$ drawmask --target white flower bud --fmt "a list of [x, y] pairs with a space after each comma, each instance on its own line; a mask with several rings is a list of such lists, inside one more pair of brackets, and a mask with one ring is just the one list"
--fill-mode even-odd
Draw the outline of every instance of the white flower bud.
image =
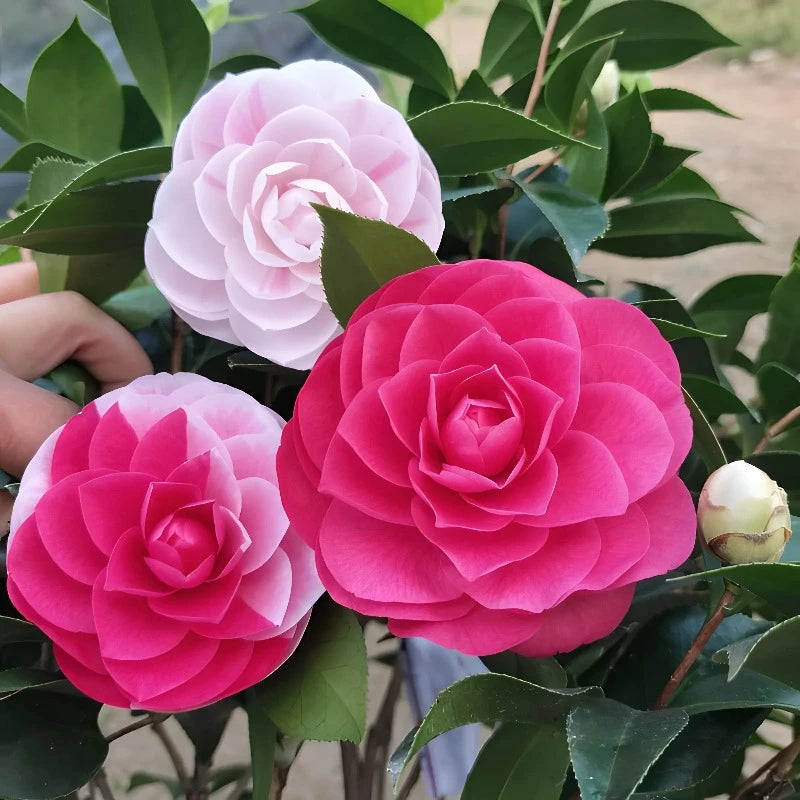
[[620, 72], [617, 61], [612, 59], [606, 62], [603, 66], [591, 90], [592, 95], [599, 109], [604, 110], [617, 101], [619, 97], [620, 81]]
[[791, 534], [791, 520], [785, 491], [763, 471], [744, 461], [736, 461], [725, 465], [711, 474], [703, 487], [698, 504], [698, 521], [701, 532], [710, 550], [724, 563], [737, 564], [778, 561]]

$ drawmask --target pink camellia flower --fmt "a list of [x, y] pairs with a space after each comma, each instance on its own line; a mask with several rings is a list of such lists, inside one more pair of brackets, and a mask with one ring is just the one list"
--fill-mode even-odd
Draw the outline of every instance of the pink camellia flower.
[[322, 224], [310, 203], [321, 204], [390, 223], [414, 233], [436, 251], [442, 237], [443, 223], [439, 179], [428, 155], [419, 145], [399, 111], [383, 103], [366, 80], [345, 66], [325, 61], [302, 61], [277, 70], [261, 69], [227, 77], [197, 102], [178, 129], [172, 168], [159, 190], [145, 246], [146, 265], [154, 281], [179, 315], [196, 331], [231, 343], [240, 344], [277, 363], [300, 369], [310, 368], [322, 349], [341, 330], [327, 303], [320, 275]]
[[419, 636], [479, 656], [508, 649], [533, 657], [567, 651], [608, 634], [622, 619], [631, 602], [635, 581], [665, 572], [688, 557], [695, 539], [695, 515], [689, 492], [675, 475], [692, 442], [691, 421], [681, 393], [679, 368], [672, 350], [642, 311], [614, 299], [591, 298], [523, 263], [473, 261], [427, 268], [393, 280], [369, 297], [356, 311], [343, 334], [321, 356], [299, 396], [293, 420], [285, 427], [277, 461], [281, 493], [291, 524], [314, 549], [322, 582], [335, 600], [362, 613], [389, 618], [389, 630], [400, 636]]
[[146, 376], [93, 402], [47, 440], [26, 470], [13, 513], [8, 562], [8, 594], [18, 610], [53, 640], [57, 662], [67, 678], [88, 695], [110, 705], [173, 712], [206, 705], [255, 684], [281, 665], [295, 649], [305, 629], [312, 605], [323, 591], [314, 567], [314, 553], [288, 526], [277, 487], [275, 456], [283, 423], [276, 415], [240, 391], [193, 374]]

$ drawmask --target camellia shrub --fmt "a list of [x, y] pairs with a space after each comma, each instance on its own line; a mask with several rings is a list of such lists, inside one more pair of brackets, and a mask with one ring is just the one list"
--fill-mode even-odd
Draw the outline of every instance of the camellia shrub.
[[[652, 127], [652, 111], [726, 112], [690, 91], [655, 87], [648, 74], [730, 42], [689, 8], [663, 0], [626, 0], [595, 10], [587, 0], [499, 0], [488, 24], [478, 66], [460, 82], [425, 27], [445, 2], [320, 0], [296, 11], [333, 48], [408, 90], [397, 108], [351, 68], [327, 60], [278, 65], [264, 53], [246, 53], [210, 66], [211, 34], [231, 20], [227, 1], [200, 10], [191, 0], [85, 0], [111, 25], [136, 83], [123, 85], [77, 20], [39, 54], [24, 100], [0, 85], [0, 126], [20, 143], [0, 171], [29, 173], [28, 190], [0, 225], [0, 353], [50, 351], [76, 357], [48, 372], [42, 358], [0, 358], [0, 497], [13, 508], [0, 550], [0, 796], [5, 800], [114, 799], [104, 767], [112, 741], [151, 726], [175, 765], [176, 775], [132, 774], [129, 788], [159, 782], [176, 797], [279, 798], [305, 740], [341, 742], [343, 785], [325, 795], [353, 800], [408, 796], [423, 771], [433, 794], [460, 792], [463, 800], [767, 799], [793, 796], [800, 771], [800, 557], [790, 509], [800, 499], [800, 255], [795, 251], [785, 275], [740, 274], [711, 286], [689, 305], [651, 282], [643, 259], [630, 270], [637, 280], [618, 298], [580, 267], [590, 248], [648, 260], [758, 239], [706, 180], [683, 163], [694, 151], [669, 145]], [[19, 336], [43, 298], [20, 299], [4, 280], [35, 262], [40, 290], [137, 352], [122, 381], [91, 341]], [[37, 442], [32, 459], [11, 456], [17, 430], [42, 421], [35, 396], [72, 410]], [[247, 714], [251, 754], [236, 766], [215, 763], [215, 752], [232, 713]], [[420, 722], [391, 753], [394, 710], [404, 678]], [[388, 664], [393, 676], [375, 719], [367, 716], [367, 662]], [[748, 321], [763, 313], [768, 317], [764, 342], [753, 359], [739, 347]], [[190, 767], [163, 724], [173, 714], [194, 745]], [[97, 727], [101, 704], [129, 710], [131, 720], [114, 731]], [[452, 733], [478, 721], [488, 732], [479, 753]], [[736, 369], [752, 376], [756, 396], [740, 398], [730, 383]], [[448, 774], [448, 789], [430, 781], [435, 764]], [[23, 385], [32, 401], [8, 406]], [[383, 643], [367, 653], [365, 631]]]

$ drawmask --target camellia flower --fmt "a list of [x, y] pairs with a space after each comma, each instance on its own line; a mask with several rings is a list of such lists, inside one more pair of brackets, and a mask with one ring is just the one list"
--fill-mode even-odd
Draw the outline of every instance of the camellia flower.
[[288, 526], [277, 488], [274, 459], [283, 423], [275, 414], [238, 390], [192, 374], [146, 376], [93, 402], [49, 438], [26, 469], [14, 509], [7, 564], [9, 597], [21, 613], [53, 639], [56, 660], [67, 678], [88, 695], [110, 705], [172, 712], [206, 705], [255, 684], [281, 665], [295, 649], [306, 627], [311, 607], [323, 591], [315, 571], [312, 551]]
[[400, 636], [421, 636], [467, 653], [482, 655], [511, 648], [524, 655], [544, 657], [608, 635], [628, 610], [636, 581], [665, 572], [686, 560], [695, 541], [696, 518], [689, 492], [675, 475], [691, 444], [692, 426], [681, 392], [678, 360], [651, 321], [635, 307], [613, 299], [591, 298], [523, 263], [473, 261], [432, 267], [396, 278], [362, 302], [341, 337], [327, 346], [298, 397], [294, 419], [285, 427], [277, 461], [281, 494], [291, 523], [314, 549], [321, 578], [333, 599], [362, 613], [388, 617], [390, 630]]
[[791, 534], [791, 520], [786, 493], [767, 473], [744, 461], [739, 460], [722, 466], [711, 474], [703, 487], [698, 504], [698, 523], [702, 534], [712, 552], [725, 563], [732, 564], [778, 561]]
[[320, 272], [322, 225], [310, 203], [321, 204], [387, 222], [410, 231], [436, 251], [443, 233], [440, 187], [436, 171], [399, 112], [381, 101], [367, 81], [345, 66], [325, 61], [302, 61], [277, 70], [261, 69], [229, 76], [203, 96], [180, 125], [174, 148], [173, 167], [158, 191], [144, 251], [149, 274], [178, 314], [196, 331], [231, 343], [242, 344], [276, 363], [300, 369], [310, 368], [325, 345], [341, 330], [325, 299]]

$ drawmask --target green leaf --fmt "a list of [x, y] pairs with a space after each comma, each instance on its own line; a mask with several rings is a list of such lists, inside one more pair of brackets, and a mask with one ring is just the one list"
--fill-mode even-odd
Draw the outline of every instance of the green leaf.
[[276, 61], [266, 56], [256, 53], [243, 53], [225, 59], [212, 66], [209, 72], [209, 78], [216, 80], [221, 80], [228, 74], [236, 74], [253, 69], [266, 68], [279, 68], [280, 64]]
[[800, 508], [800, 452], [794, 451], [788, 451], [770, 450], [759, 454], [746, 456], [745, 460], [766, 472], [787, 492], [790, 507]]
[[568, 147], [561, 161], [569, 171], [567, 185], [577, 190], [596, 198], [601, 198], [607, 175], [609, 152], [609, 136], [605, 118], [590, 93], [587, 99], [587, 116], [586, 129], [582, 138], [587, 144], [592, 145], [595, 149], [584, 147]]
[[704, 197], [719, 200], [719, 196], [712, 186], [703, 177], [693, 170], [682, 165], [666, 180], [654, 188], [647, 191], [642, 198], [670, 197], [674, 196], [685, 197]]
[[429, 154], [441, 175], [463, 176], [500, 168], [545, 149], [578, 141], [518, 112], [493, 104], [466, 101], [451, 103], [423, 113], [409, 120], [410, 129]]
[[759, 354], [759, 363], [776, 362], [781, 363], [796, 373], [800, 371], [800, 321], [797, 314], [798, 302], [800, 298], [800, 238], [795, 245], [788, 273], [776, 285], [771, 296], [769, 306], [769, 318], [766, 338]]
[[210, 55], [210, 35], [200, 12], [191, 0], [108, 0], [111, 22], [128, 64], [136, 79], [141, 92], [161, 124], [164, 143], [171, 143], [180, 121], [188, 111], [208, 75]]
[[[767, 363], [760, 368], [756, 375], [759, 390], [763, 404], [765, 420], [769, 424], [773, 424], [800, 405], [800, 382], [794, 373], [782, 365], [774, 363]], [[789, 427], [797, 426], [800, 422], [794, 422]]]
[[102, 50], [85, 34], [76, 18], [67, 31], [49, 45], [40, 55], [33, 66], [27, 90], [26, 106], [30, 138], [44, 141], [60, 149], [90, 160], [101, 159], [117, 151], [119, 147], [123, 128], [123, 102], [121, 88]]
[[400, 13], [423, 27], [440, 15], [445, 7], [445, 0], [379, 0], [385, 5]]
[[161, 139], [161, 127], [159, 122], [141, 92], [138, 86], [128, 85], [123, 85], [124, 124], [121, 142], [122, 151], [135, 150], [153, 145]]
[[169, 776], [164, 776], [159, 774], [142, 771], [138, 771], [131, 774], [129, 778], [128, 788], [128, 792], [146, 786], [151, 786], [155, 784], [159, 784], [164, 786], [175, 800], [179, 798], [183, 795], [183, 791], [178, 780]]
[[643, 93], [642, 97], [647, 107], [651, 112], [658, 111], [705, 111], [735, 119], [739, 118], [717, 106], [708, 100], [688, 91], [672, 88], [654, 88]]
[[[127, 250], [98, 254], [76, 255], [69, 257], [64, 289], [79, 292], [99, 306], [126, 289], [145, 267], [141, 247]], [[144, 308], [141, 313], [146, 313]]]
[[30, 690], [17, 694], [0, 702], [0, 783], [4, 797], [8, 800], [48, 800], [66, 795], [83, 786], [94, 774], [104, 761], [108, 752], [108, 745], [97, 727], [98, 705], [86, 698]]
[[200, 709], [176, 714], [176, 719], [188, 737], [195, 749], [195, 757], [200, 763], [210, 765], [233, 712], [238, 707], [238, 703], [232, 698], [227, 698]]
[[658, 711], [637, 711], [613, 700], [597, 699], [571, 711], [567, 723], [567, 735], [574, 772], [584, 800], [628, 800], [656, 760], [688, 723], [689, 717], [685, 711], [673, 709]]
[[602, 199], [608, 199], [623, 193], [628, 183], [637, 175], [644, 165], [650, 152], [652, 133], [649, 115], [639, 92], [635, 90], [613, 104], [604, 113], [608, 133], [609, 145], [608, 167]]
[[456, 101], [472, 101], [502, 105], [503, 101], [499, 98], [477, 70], [473, 70], [469, 75], [464, 83], [456, 95]]
[[553, 658], [531, 658], [525, 657], [511, 651], [506, 651], [501, 653], [482, 657], [481, 659], [485, 666], [492, 672], [512, 676], [548, 688], [565, 688], [567, 684], [567, 675], [562, 666]]
[[715, 420], [722, 414], [750, 414], [749, 410], [738, 396], [723, 386], [703, 376], [684, 374], [682, 378], [682, 384], [702, 410], [707, 419]]
[[708, 420], [694, 399], [684, 386], [683, 390], [684, 398], [689, 408], [692, 419], [694, 432], [694, 445], [698, 451], [709, 472], [714, 470], [727, 463], [727, 458]]
[[26, 689], [40, 687], [59, 682], [61, 679], [57, 674], [38, 669], [20, 668], [11, 668], [13, 669], [0, 670], [0, 694], [8, 692], [17, 692]]
[[440, 262], [426, 244], [412, 234], [381, 221], [367, 219], [322, 205], [314, 205], [323, 223], [324, 231], [321, 261], [321, 270], [324, 289], [330, 306], [340, 323], [345, 326], [353, 312], [363, 300], [394, 277]]
[[253, 785], [252, 792], [253, 800], [269, 800], [275, 755], [277, 728], [270, 718], [267, 708], [261, 695], [261, 688], [257, 686], [247, 691], [246, 698], [251, 763], [253, 772]]
[[469, 774], [461, 796], [461, 800], [558, 800], [570, 760], [563, 724], [551, 722], [539, 725], [512, 723], [503, 724], [483, 746]]
[[640, 195], [658, 188], [677, 172], [685, 160], [699, 151], [666, 145], [662, 136], [654, 134], [649, 153], [644, 164], [637, 174], [625, 187], [625, 194], [629, 196]]
[[514, 181], [524, 194], [542, 213], [561, 237], [572, 260], [573, 264], [577, 265], [586, 253], [590, 244], [604, 233], [608, 227], [608, 217], [602, 206], [594, 199], [572, 188], [555, 182], [538, 180], [530, 183], [515, 177]]
[[158, 181], [138, 181], [121, 184], [94, 186], [59, 198], [44, 209], [40, 206], [29, 209], [0, 227], [0, 243], [20, 246], [41, 252], [73, 255], [100, 254], [131, 248], [141, 248], [147, 225], [152, 215], [153, 199], [158, 185]]
[[450, 98], [443, 95], [439, 92], [431, 90], [419, 84], [415, 83], [410, 88], [407, 101], [407, 116], [415, 116], [421, 114], [428, 110], [450, 103]]
[[410, 733], [393, 754], [389, 763], [389, 770], [395, 783], [403, 769], [425, 744], [445, 732], [475, 722], [490, 724], [497, 722], [553, 722], [563, 718], [570, 709], [590, 697], [599, 696], [600, 690], [596, 687], [572, 689], [547, 689], [510, 676], [487, 673], [472, 676], [457, 682], [440, 693], [418, 728]]
[[311, 5], [296, 10], [310, 25], [318, 35], [332, 46], [361, 61], [407, 76], [420, 85], [450, 97], [455, 93], [452, 74], [444, 55], [435, 40], [412, 21], [376, 0], [319, 0]]
[[626, 0], [602, 9], [587, 19], [573, 35], [569, 43], [570, 47], [620, 30], [624, 31], [620, 37], [615, 50], [615, 58], [623, 71], [646, 71], [670, 66], [712, 48], [730, 46], [736, 44], [715, 30], [696, 12], [684, 6], [658, 0], [649, 0], [645, 4], [635, 0]]
[[260, 685], [257, 690], [270, 718], [284, 734], [301, 739], [361, 741], [366, 725], [366, 698], [367, 658], [362, 629], [353, 613], [325, 597], [316, 604], [308, 629], [298, 649], [287, 663]]
[[605, 63], [610, 57], [614, 47], [615, 39], [613, 34], [583, 44], [577, 48], [564, 51], [556, 60], [551, 69], [544, 90], [544, 97], [547, 108], [552, 112], [567, 131], [572, 131], [579, 109], [587, 98]]
[[742, 669], [752, 670], [782, 683], [796, 690], [800, 690], [800, 678], [797, 668], [800, 638], [800, 617], [797, 616], [778, 624], [759, 636], [755, 636], [729, 645], [724, 651], [729, 668], [728, 681], [734, 680]]
[[132, 288], [116, 293], [103, 303], [101, 309], [119, 322], [130, 331], [136, 331], [146, 327], [170, 312], [170, 306], [155, 286], [149, 285]]
[[700, 337], [704, 337], [717, 338], [724, 337], [724, 334], [717, 334], [701, 330], [695, 327], [673, 322], [669, 320], [659, 318], [655, 315], [650, 318], [667, 341], [674, 341], [685, 338]]
[[100, 386], [96, 379], [84, 368], [78, 364], [68, 362], [55, 367], [46, 377], [54, 383], [58, 389], [59, 393], [81, 407], [94, 400], [100, 395]]
[[76, 177], [90, 166], [84, 162], [77, 163], [59, 158], [47, 158], [38, 161], [34, 164], [29, 183], [27, 199], [31, 206], [41, 205], [46, 203], [60, 193]]
[[37, 642], [43, 641], [45, 637], [41, 631], [31, 624], [23, 620], [4, 616], [0, 616], [0, 646], [12, 643]]
[[74, 157], [46, 144], [38, 142], [29, 142], [17, 149], [0, 167], [0, 172], [30, 172], [37, 161], [49, 158], [59, 158], [74, 159]]
[[633, 257], [667, 257], [681, 255], [717, 245], [738, 242], [759, 242], [758, 238], [745, 229], [735, 217], [731, 206], [709, 198], [675, 196], [662, 198], [641, 199], [610, 211], [611, 228], [596, 245], [597, 249]]
[[19, 248], [12, 247], [0, 246], [0, 266], [18, 262], [18, 261], [22, 260], [22, 256], [20, 252]]
[[26, 113], [23, 101], [3, 85], [0, 83], [0, 127], [16, 140], [23, 141], [29, 138]]
[[84, 2], [100, 14], [106, 18], [110, 17], [109, 16], [108, 5], [108, 0], [84, 0]]

